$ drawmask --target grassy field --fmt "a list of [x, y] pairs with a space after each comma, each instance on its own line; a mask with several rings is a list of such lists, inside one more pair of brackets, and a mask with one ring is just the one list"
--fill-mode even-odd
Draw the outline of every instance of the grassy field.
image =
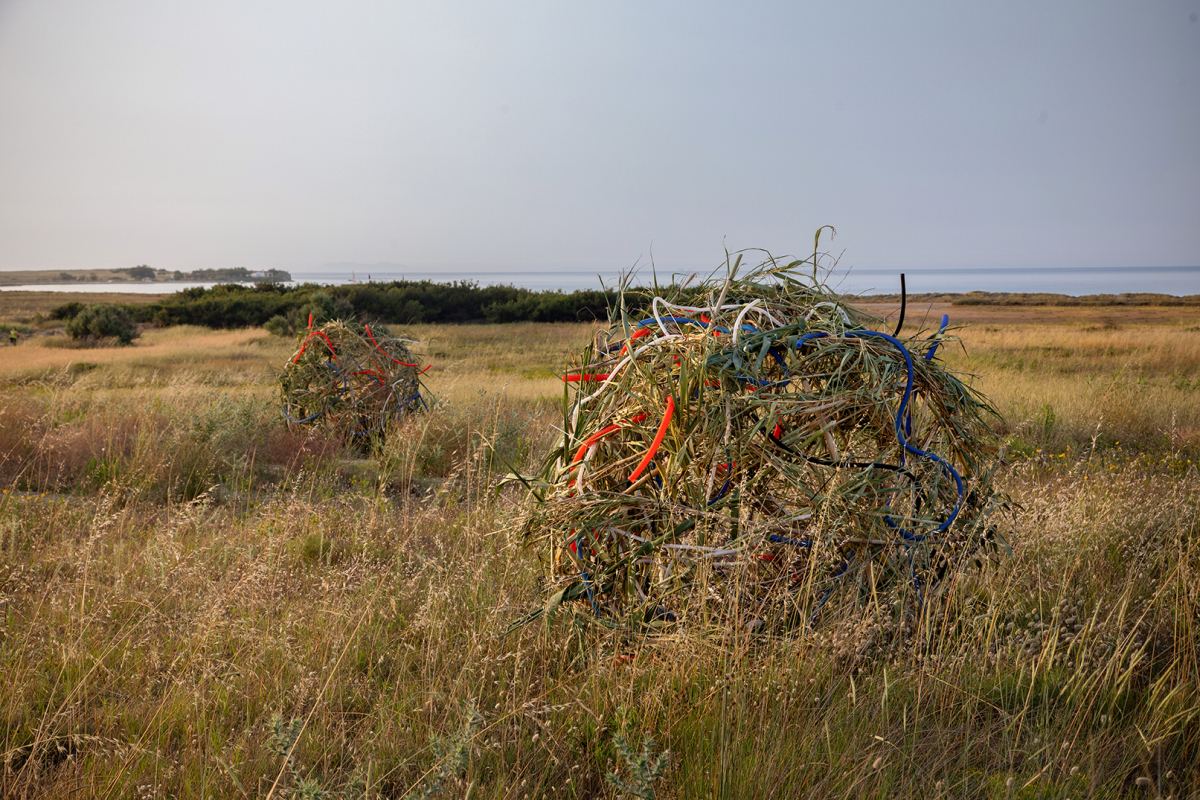
[[[1190, 797], [1200, 787], [1200, 319], [1180, 308], [1037, 308], [928, 308], [928, 320], [961, 315], [963, 347], [943, 351], [996, 405], [1008, 456], [1001, 483], [1019, 507], [1006, 531], [1012, 555], [951, 585], [916, 618], [896, 620], [845, 609], [804, 634], [777, 638], [743, 630], [646, 638], [596, 628], [564, 612], [502, 636], [512, 622], [543, 603], [542, 567], [516, 534], [520, 497], [496, 486], [508, 463], [527, 463], [552, 440], [562, 385], [553, 374], [592, 333], [586, 325], [416, 326], [429, 360], [434, 409], [394, 431], [380, 452], [368, 455], [322, 431], [291, 432], [281, 423], [273, 377], [294, 346], [259, 330], [149, 329], [128, 349], [68, 349], [45, 336], [0, 351], [0, 748], [0, 796], [11, 797], [603, 797]], [[908, 328], [927, 314], [910, 306]]]

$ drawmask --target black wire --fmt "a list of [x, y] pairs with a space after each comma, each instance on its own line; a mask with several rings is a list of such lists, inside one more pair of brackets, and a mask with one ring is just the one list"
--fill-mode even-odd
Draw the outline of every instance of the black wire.
[[894, 471], [912, 477], [912, 473], [903, 467], [879, 462], [866, 462], [847, 460], [839, 462], [813, 457], [795, 450], [781, 441], [778, 437], [763, 429], [768, 439], [787, 452], [806, 461], [817, 465], [834, 467], [845, 466], [860, 468], [876, 468]]
[[896, 339], [899, 335], [904, 322], [906, 306], [906, 293], [905, 276], [903, 272], [900, 274], [901, 294], [901, 309], [898, 323], [892, 337]]

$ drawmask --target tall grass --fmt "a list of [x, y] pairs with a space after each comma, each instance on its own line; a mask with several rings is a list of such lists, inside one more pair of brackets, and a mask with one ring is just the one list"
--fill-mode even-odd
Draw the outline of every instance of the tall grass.
[[1116, 447], [1118, 442], [1155, 451], [1200, 454], [1200, 374], [1200, 327], [1194, 324], [1148, 325], [1097, 324], [1088, 320], [1071, 324], [1042, 324], [1011, 327], [993, 325], [971, 328], [964, 336], [968, 352], [947, 354], [954, 365], [979, 375], [977, 384], [993, 401], [1005, 416], [1005, 432], [1012, 434], [1019, 449], [1063, 452], [1068, 445], [1078, 448], [1095, 440], [1099, 447]]
[[[662, 797], [1185, 797], [1200, 792], [1200, 480], [1186, 436], [1174, 451], [1155, 431], [1188, 396], [1132, 394], [1131, 408], [1152, 420], [1148, 435], [1092, 445], [1104, 394], [1082, 391], [1056, 407], [1053, 433], [1008, 466], [1001, 487], [1023, 506], [1005, 535], [1013, 554], [949, 584], [914, 615], [879, 607], [824, 619], [811, 631], [780, 639], [735, 626], [715, 634], [643, 638], [600, 627], [566, 609], [505, 636], [510, 623], [543, 603], [542, 570], [516, 535], [521, 508], [512, 489], [496, 489], [501, 475], [551, 438], [549, 402], [562, 385], [536, 371], [558, 367], [551, 336], [526, 360], [477, 348], [481, 330], [503, 339], [509, 329], [429, 330], [439, 356], [429, 382], [448, 401], [402, 427], [367, 458], [332, 435], [292, 433], [275, 421], [270, 366], [238, 387], [207, 384], [211, 363], [201, 354], [153, 370], [110, 363], [61, 380], [9, 384], [0, 411], [4, 490], [0, 499], [0, 795], [8, 797], [343, 796], [616, 797], [625, 785]], [[1012, 409], [1056, 404], [1043, 371], [970, 361], [1009, 417], [1010, 436], [1034, 436]], [[1098, 380], [1161, 379], [1170, 362], [1194, 373], [1197, 350], [1181, 348], [1155, 372], [1131, 359], [1093, 364]], [[1019, 329], [967, 344], [972, 359], [999, 352]], [[202, 464], [204, 477], [190, 493], [179, 483], [184, 463]], [[499, 392], [505, 385], [529, 387], [520, 399]], [[587, 339], [583, 325], [561, 334]]]
[[10, 494], [0, 507], [7, 620], [3, 645], [5, 787], [14, 796], [57, 796], [70, 789], [94, 796], [180, 796], [262, 794], [282, 767], [269, 749], [268, 721], [276, 714], [303, 721], [294, 752], [298, 773], [333, 791], [360, 781], [369, 796], [396, 796], [421, 787], [437, 770], [435, 742], [452, 739], [480, 713], [461, 772], [446, 778], [459, 794], [472, 784], [479, 796], [595, 796], [618, 763], [614, 737], [652, 734], [671, 755], [663, 783], [681, 796], [920, 795], [941, 786], [948, 796], [1006, 796], [1010, 777], [1021, 796], [1110, 796], [1133, 790], [1141, 776], [1174, 791], [1196, 790], [1200, 703], [1196, 623], [1200, 480], [1096, 463], [1050, 473], [1032, 464], [1015, 471], [1010, 488], [1027, 500], [1027, 522], [1011, 532], [1013, 559], [956, 584], [898, 631], [868, 614], [829, 620], [808, 636], [775, 640], [733, 628], [717, 639], [636, 639], [575, 622], [569, 614], [499, 637], [510, 621], [539, 602], [538, 569], [506, 531], [515, 511], [511, 498], [495, 495], [480, 449], [462, 467], [459, 489], [426, 501], [390, 498], [365, 486], [350, 492], [332, 472], [310, 471], [287, 492], [242, 511], [206, 497], [186, 505], [120, 504], [104, 493], [85, 503]]

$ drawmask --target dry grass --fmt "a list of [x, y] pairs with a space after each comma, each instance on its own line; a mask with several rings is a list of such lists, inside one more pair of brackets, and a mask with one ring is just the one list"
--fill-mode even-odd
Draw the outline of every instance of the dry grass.
[[[102, 302], [120, 304], [140, 304], [149, 303], [161, 299], [162, 295], [135, 293], [54, 292], [44, 291], [0, 291], [0, 327], [7, 328], [14, 325], [26, 326], [36, 321], [37, 314], [47, 318], [52, 310], [69, 302], [92, 303]], [[0, 276], [10, 276], [14, 273], [4, 272]]]
[[1094, 438], [1099, 447], [1113, 447], [1118, 442], [1158, 452], [1200, 454], [1200, 327], [1194, 322], [1157, 325], [1115, 323], [1098, 325], [1089, 320], [1071, 324], [1059, 323], [1020, 326], [976, 325], [968, 330], [968, 354], [949, 352], [950, 363], [979, 375], [975, 384], [1001, 408], [1017, 449], [1027, 451], [1038, 448], [1060, 452], [1069, 446], [1077, 448]]
[[588, 323], [517, 323], [502, 325], [473, 326], [417, 325], [410, 329], [422, 342], [428, 360], [432, 365], [426, 381], [434, 395], [452, 405], [474, 402], [481, 395], [502, 393], [514, 403], [562, 398], [563, 384], [557, 376], [562, 374], [568, 355], [590, 339], [596, 325]]
[[[562, 385], [539, 371], [558, 368], [563, 350], [589, 338], [589, 326], [421, 329], [434, 362], [429, 385], [448, 402], [391, 437], [378, 458], [365, 459], [332, 440], [296, 439], [277, 419], [272, 373], [292, 344], [260, 333], [168, 332], [77, 375], [55, 361], [7, 371], [0, 410], [0, 455], [16, 460], [0, 500], [0, 797], [294, 797], [317, 786], [334, 796], [399, 797], [444, 788], [448, 797], [618, 797], [606, 771], [637, 784], [637, 768], [616, 749], [616, 733], [638, 745], [648, 733], [670, 754], [665, 776], [650, 782], [660, 797], [1188, 797], [1200, 792], [1200, 483], [1192, 439], [1177, 451], [1156, 434], [1090, 447], [1104, 392], [1050, 395], [1046, 375], [1079, 362], [1103, 381], [1130, 381], [1128, 408], [1155, 428], [1186, 395], [1150, 394], [1136, 383], [1197, 374], [1196, 332], [1164, 324], [1109, 332], [1022, 322], [996, 331], [968, 329], [966, 369], [978, 370], [1007, 413], [1024, 402], [1060, 403], [1048, 440], [1072, 445], [1069, 457], [1031, 452], [1010, 465], [1001, 480], [1024, 510], [1007, 534], [1015, 551], [1004, 563], [955, 581], [939, 602], [894, 625], [852, 614], [822, 622], [814, 632], [776, 639], [731, 627], [718, 636], [643, 639], [576, 626], [566, 613], [502, 638], [497, 633], [541, 602], [543, 569], [515, 540], [516, 497], [495, 487], [500, 474], [552, 438], [547, 407]], [[185, 461], [207, 469], [190, 499], [171, 482]], [[76, 465], [50, 485], [51, 452]], [[299, 721], [296, 737], [281, 736], [274, 716]], [[1090, 354], [1107, 346], [1134, 346], [1113, 359]], [[29, 348], [50, 360], [62, 351]]]
[[149, 329], [133, 345], [89, 348], [72, 348], [45, 346], [56, 341], [67, 342], [66, 336], [37, 339], [4, 349], [0, 358], [0, 384], [62, 383], [85, 372], [93, 377], [80, 388], [91, 388], [98, 379], [119, 386], [179, 381], [181, 374], [201, 374], [212, 377], [227, 376], [228, 383], [251, 384], [260, 382], [274, 371], [290, 351], [290, 343], [268, 335], [262, 330], [216, 331], [189, 326]]

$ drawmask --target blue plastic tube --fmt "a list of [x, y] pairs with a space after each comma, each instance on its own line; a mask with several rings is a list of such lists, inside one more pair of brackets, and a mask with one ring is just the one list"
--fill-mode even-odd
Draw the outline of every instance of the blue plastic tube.
[[[943, 471], [952, 477], [956, 485], [957, 499], [954, 507], [946, 520], [935, 531], [943, 532], [949, 528], [956, 518], [961, 508], [965, 493], [962, 478], [952, 466], [936, 454], [929, 453], [918, 448], [908, 442], [904, 433], [907, 408], [911, 397], [914, 379], [914, 369], [911, 355], [906, 347], [898, 340], [889, 334], [873, 331], [851, 331], [844, 334], [847, 338], [880, 338], [894, 346], [904, 356], [907, 372], [905, 390], [895, 416], [895, 432], [898, 440], [905, 451], [913, 455], [930, 460], [940, 465]], [[800, 337], [796, 347], [801, 347], [809, 340], [829, 337], [830, 333], [818, 331], [806, 334]], [[925, 537], [913, 535], [899, 526], [895, 526], [906, 539], [920, 541]], [[895, 525], [892, 521], [885, 517], [889, 525]]]

